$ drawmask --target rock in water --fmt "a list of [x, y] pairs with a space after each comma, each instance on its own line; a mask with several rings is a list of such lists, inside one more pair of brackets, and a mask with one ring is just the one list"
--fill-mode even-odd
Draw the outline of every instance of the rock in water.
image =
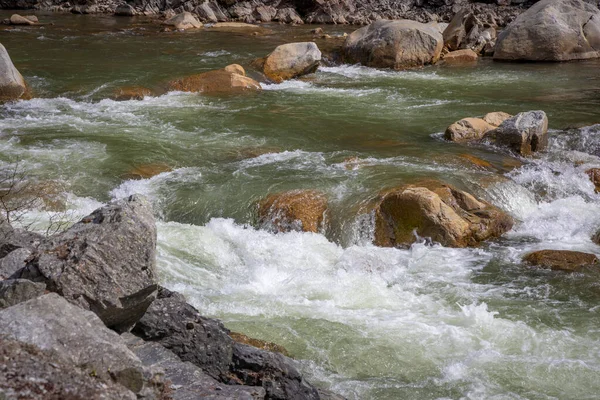
[[85, 370], [88, 374], [97, 376], [103, 380], [113, 380], [140, 396], [151, 393], [154, 389], [148, 384], [147, 373], [141, 362], [127, 347], [119, 335], [107, 328], [99, 318], [93, 313], [74, 306], [54, 292], [35, 299], [0, 310], [0, 336], [36, 346], [45, 351], [52, 351], [62, 361], [67, 362]]
[[591, 182], [595, 185], [595, 190], [598, 194], [600, 191], [600, 168], [592, 168], [588, 170], [587, 169], [586, 173], [589, 177]]
[[245, 92], [254, 92], [262, 89], [260, 83], [242, 74], [243, 68], [234, 64], [221, 69], [207, 72], [178, 79], [172, 81], [168, 83], [168, 90], [173, 91], [198, 92], [205, 94], [237, 94]]
[[299, 43], [291, 43], [278, 46], [276, 49], [265, 58], [263, 66], [263, 72], [267, 78], [277, 83], [315, 72], [319, 66], [321, 58], [321, 52], [315, 43], [311, 42], [301, 42]]
[[544, 111], [530, 111], [517, 114], [513, 117], [506, 120], [496, 129], [488, 133], [495, 139], [497, 145], [505, 146], [522, 156], [527, 156], [533, 153], [546, 150], [548, 143], [548, 119]]
[[301, 231], [310, 232], [317, 232], [324, 227], [327, 208], [327, 199], [324, 193], [313, 190], [293, 190], [287, 192], [272, 194], [260, 202], [258, 211], [259, 223], [262, 227], [277, 232]]
[[495, 127], [486, 122], [484, 119], [476, 118], [465, 118], [454, 123], [447, 128], [443, 137], [447, 140], [455, 142], [467, 142], [481, 139], [485, 133], [495, 129]]
[[478, 59], [478, 55], [473, 50], [469, 49], [464, 49], [466, 50], [461, 50], [453, 51], [449, 53], [444, 56], [444, 62], [448, 64], [469, 64], [476, 63]]
[[571, 271], [575, 271], [586, 266], [597, 266], [599, 262], [598, 258], [593, 254], [574, 251], [562, 250], [541, 250], [529, 254], [524, 257], [523, 260], [533, 265], [556, 270]]
[[0, 43], [0, 102], [15, 100], [20, 98], [26, 93], [27, 87], [23, 78], [19, 72], [15, 67], [5, 47]]
[[40, 245], [29, 260], [19, 277], [46, 283], [48, 290], [59, 293], [72, 303], [96, 313], [107, 326], [119, 331], [125, 330], [139, 320], [155, 297], [157, 287], [155, 265], [156, 229], [151, 204], [142, 196], [132, 196], [127, 199], [117, 201], [95, 211], [63, 233], [52, 237]]
[[443, 37], [435, 27], [410, 20], [400, 20], [396, 21], [380, 20], [358, 30], [348, 36], [344, 45], [344, 54], [350, 62], [360, 63], [366, 66], [378, 68], [384, 68], [403, 69], [417, 67], [437, 62], [440, 56], [443, 45]]
[[116, 89], [112, 97], [116, 101], [124, 101], [135, 100], [142, 101], [145, 97], [154, 95], [151, 89], [138, 86], [132, 86], [130, 87], [124, 87]]
[[398, 246], [408, 246], [416, 240], [415, 234], [450, 247], [459, 247], [474, 246], [487, 239], [498, 237], [512, 228], [513, 222], [510, 216], [493, 206], [451, 186], [435, 182], [419, 186], [405, 186], [383, 192], [379, 197], [375, 209], [375, 245], [389, 247]]
[[164, 25], [172, 26], [179, 30], [184, 30], [201, 28], [203, 25], [194, 15], [188, 12], [185, 12], [178, 14], [171, 18], [163, 22]]
[[555, 61], [563, 61], [596, 58], [600, 57], [600, 10], [594, 5], [582, 0], [542, 0], [523, 13], [499, 35], [493, 59], [500, 60]]
[[10, 17], [10, 21], [11, 25], [33, 25], [36, 23], [35, 22], [28, 18], [22, 16], [18, 14], [14, 14]]

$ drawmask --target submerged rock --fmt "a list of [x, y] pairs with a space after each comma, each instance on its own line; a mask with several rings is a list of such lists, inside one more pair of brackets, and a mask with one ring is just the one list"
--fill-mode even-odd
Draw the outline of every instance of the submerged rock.
[[323, 229], [327, 210], [327, 199], [324, 193], [314, 190], [293, 190], [287, 192], [272, 194], [260, 202], [258, 209], [259, 224], [264, 227], [277, 232], [301, 231], [308, 232], [317, 232]]
[[315, 42], [302, 42], [298, 43], [290, 43], [278, 46], [275, 50], [266, 57], [262, 66], [262, 70], [266, 77], [271, 80], [278, 83], [290, 79], [316, 72], [320, 64], [321, 57], [321, 53]]
[[151, 89], [138, 86], [132, 86], [130, 87], [124, 87], [116, 89], [113, 95], [113, 99], [117, 101], [142, 100], [146, 97], [154, 95]]
[[194, 15], [188, 12], [183, 12], [178, 14], [171, 18], [163, 22], [164, 25], [173, 26], [175, 29], [180, 30], [197, 29], [202, 27], [203, 25]]
[[0, 102], [16, 100], [22, 97], [26, 94], [27, 88], [26, 84], [22, 76], [15, 67], [5, 47], [0, 43]]
[[499, 209], [484, 201], [449, 185], [434, 182], [419, 186], [410, 185], [385, 191], [378, 197], [374, 211], [375, 219], [375, 245], [389, 247], [400, 246], [408, 246], [417, 239], [415, 234], [423, 238], [428, 238], [445, 246], [454, 247], [474, 246], [485, 240], [498, 237], [512, 228], [513, 223], [512, 218]]
[[166, 164], [162, 163], [153, 163], [151, 164], [145, 164], [136, 166], [123, 176], [124, 179], [148, 179], [159, 174], [172, 171], [172, 168]]
[[495, 141], [497, 145], [506, 147], [518, 154], [523, 156], [527, 156], [533, 153], [546, 150], [548, 143], [548, 119], [544, 111], [530, 111], [518, 114], [506, 120], [496, 129], [488, 133]]
[[132, 196], [127, 199], [119, 200], [95, 211], [63, 233], [54, 236], [43, 242], [35, 251], [18, 277], [46, 283], [48, 290], [59, 293], [72, 303], [97, 314], [107, 326], [119, 331], [124, 330], [133, 325], [144, 313], [154, 298], [157, 289], [155, 264], [156, 230], [151, 204], [142, 196]]
[[237, 22], [220, 22], [206, 27], [210, 31], [226, 32], [235, 33], [239, 33], [257, 35], [262, 35], [271, 33], [271, 31], [260, 26], [252, 24]]
[[417, 67], [437, 62], [440, 57], [443, 45], [443, 37], [435, 27], [410, 20], [399, 20], [395, 21], [381, 20], [357, 30], [348, 36], [344, 45], [344, 53], [348, 61], [359, 63], [369, 67], [382, 68], [403, 69]]
[[53, 352], [58, 359], [82, 369], [92, 376], [96, 376], [105, 381], [112, 380], [140, 396], [158, 397], [157, 392], [161, 390], [160, 385], [155, 387], [156, 378], [152, 372], [145, 369], [140, 361], [127, 347], [119, 335], [107, 328], [99, 318], [93, 313], [74, 306], [55, 293], [52, 293], [0, 310], [0, 336], [38, 347], [43, 350]]
[[599, 262], [598, 258], [593, 254], [585, 253], [576, 251], [560, 250], [541, 250], [529, 254], [522, 258], [524, 261], [533, 265], [554, 270], [575, 271], [587, 266], [597, 266]]
[[493, 59], [499, 60], [556, 61], [563, 61], [596, 58], [600, 57], [600, 10], [594, 5], [582, 0], [541, 0], [522, 14], [499, 35]]
[[267, 351], [276, 352], [289, 357], [289, 353], [287, 351], [284, 347], [274, 343], [258, 339], [252, 338], [240, 333], [234, 332], [229, 332], [229, 335], [235, 342], [255, 347]]
[[589, 177], [591, 182], [594, 184], [596, 192], [600, 192], [600, 168], [592, 168], [588, 170], [587, 169], [586, 173]]
[[224, 69], [211, 71], [171, 81], [168, 85], [168, 90], [175, 91], [196, 92], [200, 92], [204, 94], [233, 94], [245, 92], [254, 92], [262, 89], [260, 83], [232, 69], [232, 66], [229, 66]]

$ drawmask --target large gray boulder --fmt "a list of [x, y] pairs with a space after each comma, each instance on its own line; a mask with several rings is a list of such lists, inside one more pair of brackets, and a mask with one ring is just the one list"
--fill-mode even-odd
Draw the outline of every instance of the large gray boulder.
[[275, 82], [279, 82], [315, 72], [319, 66], [321, 58], [321, 52], [314, 42], [300, 42], [296, 43], [290, 43], [279, 46], [264, 59], [264, 63], [262, 69], [266, 77]]
[[112, 380], [139, 395], [145, 395], [153, 398], [160, 386], [154, 386], [156, 377], [152, 371], [144, 368], [140, 360], [131, 352], [118, 334], [107, 328], [94, 313], [84, 310], [71, 304], [57, 294], [51, 293], [41, 297], [0, 310], [0, 336], [9, 339], [36, 346], [42, 350], [53, 352], [57, 358], [84, 370], [89, 374], [97, 376], [103, 380]]
[[502, 60], [555, 61], [563, 61], [596, 58], [600, 57], [600, 11], [596, 6], [582, 0], [542, 0], [522, 14], [499, 35], [493, 59]]
[[344, 53], [348, 61], [362, 64], [368, 67], [402, 69], [417, 67], [437, 62], [440, 56], [443, 45], [443, 38], [438, 29], [432, 26], [409, 20], [399, 20], [395, 21], [381, 20], [357, 30], [348, 36], [344, 45]]
[[46, 283], [48, 290], [59, 293], [70, 302], [97, 314], [107, 326], [119, 331], [127, 330], [139, 320], [155, 297], [157, 286], [155, 266], [156, 229], [151, 204], [142, 196], [134, 196], [114, 202], [93, 212], [65, 232], [52, 237], [42, 243], [28, 260], [26, 266], [17, 277]]
[[497, 145], [509, 148], [516, 153], [523, 156], [528, 156], [533, 153], [546, 150], [548, 145], [548, 119], [544, 111], [530, 111], [518, 114], [506, 120], [496, 129], [486, 134], [494, 138]]
[[28, 280], [16, 279], [10, 279], [8, 280], [0, 281], [0, 309], [6, 308], [32, 299], [43, 295], [46, 287], [43, 283], [33, 282]]
[[0, 43], [0, 102], [15, 100], [20, 98], [25, 94], [27, 87], [25, 82], [22, 76], [14, 65], [5, 47]]

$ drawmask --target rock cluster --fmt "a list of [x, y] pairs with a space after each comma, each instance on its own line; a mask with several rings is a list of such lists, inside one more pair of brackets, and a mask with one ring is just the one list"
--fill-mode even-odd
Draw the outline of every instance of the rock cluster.
[[[0, 246], [2, 250], [0, 264], [15, 255], [9, 269], [3, 269], [0, 284], [0, 355], [4, 361], [0, 364], [0, 397], [17, 398], [24, 395], [37, 399], [48, 398], [157, 399], [325, 399], [338, 397], [325, 391], [318, 390], [303, 378], [292, 360], [281, 354], [236, 342], [220, 321], [203, 317], [179, 294], [158, 286], [155, 269], [156, 230], [151, 208], [147, 200], [139, 196], [133, 196], [100, 208], [63, 233], [47, 238], [24, 233], [2, 224]], [[262, 342], [247, 338], [246, 342], [263, 346]]]

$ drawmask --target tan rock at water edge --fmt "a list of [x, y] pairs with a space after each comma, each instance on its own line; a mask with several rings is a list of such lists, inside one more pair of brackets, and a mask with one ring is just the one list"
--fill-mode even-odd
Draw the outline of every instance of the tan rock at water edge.
[[596, 58], [600, 57], [600, 10], [594, 5], [582, 0], [541, 0], [519, 16], [499, 35], [494, 55], [494, 60], [559, 61], [563, 61]]
[[238, 22], [220, 22], [206, 27], [208, 30], [213, 31], [223, 32], [238, 33], [260, 35], [268, 34], [273, 32], [269, 30], [257, 25]]
[[587, 169], [586, 173], [589, 177], [591, 181], [595, 186], [595, 190], [596, 192], [600, 192], [600, 168], [592, 168], [588, 170]]
[[0, 102], [1, 102], [19, 99], [25, 95], [27, 91], [27, 86], [22, 76], [15, 67], [5, 47], [0, 43]]
[[522, 258], [524, 261], [533, 265], [554, 270], [571, 271], [575, 271], [587, 266], [597, 266], [599, 262], [598, 258], [593, 254], [585, 253], [576, 251], [560, 250], [541, 250], [529, 254]]
[[168, 90], [172, 91], [199, 92], [205, 94], [235, 94], [258, 91], [262, 89], [260, 83], [239, 73], [231, 72], [235, 70], [241, 72], [238, 67], [229, 66], [224, 69], [211, 71], [174, 80], [168, 83]]
[[439, 60], [443, 45], [443, 37], [435, 27], [410, 20], [379, 20], [354, 32], [347, 37], [343, 50], [348, 62], [360, 63], [366, 66], [378, 68], [390, 68], [398, 70], [417, 67], [435, 63]]
[[470, 49], [461, 50], [453, 51], [449, 53], [444, 56], [444, 62], [448, 64], [469, 64], [476, 63], [478, 59], [478, 55], [474, 51]]
[[465, 142], [479, 140], [488, 132], [496, 128], [481, 118], [465, 118], [454, 123], [447, 128], [443, 137], [447, 140], [455, 142]]
[[18, 14], [13, 14], [10, 18], [10, 24], [13, 25], [33, 25], [36, 23], [31, 20]]
[[320, 64], [321, 56], [321, 52], [314, 42], [300, 42], [298, 43], [290, 43], [279, 46], [264, 59], [262, 70], [267, 78], [277, 83], [312, 73], [316, 72]]
[[438, 183], [426, 183], [427, 187], [409, 185], [389, 190], [380, 194], [374, 211], [375, 219], [375, 245], [389, 247], [408, 246], [417, 239], [416, 235], [450, 247], [460, 247], [475, 246], [485, 240], [498, 237], [512, 228], [513, 222], [510, 216], [490, 204], [454, 187]]
[[529, 156], [536, 152], [547, 150], [548, 142], [548, 119], [544, 111], [531, 111], [518, 114], [506, 120], [496, 129], [487, 133], [495, 140], [497, 145], [506, 147], [518, 154], [522, 156]]
[[238, 74], [244, 76], [246, 75], [245, 69], [240, 65], [238, 64], [233, 64], [226, 66], [223, 70], [227, 72]]
[[113, 95], [113, 99], [117, 101], [142, 100], [146, 97], [154, 95], [150, 89], [138, 86], [132, 86], [130, 87], [125, 87], [116, 89]]
[[327, 199], [324, 193], [314, 190], [293, 190], [287, 192], [272, 194], [260, 202], [258, 209], [259, 224], [263, 227], [278, 232], [300, 231], [309, 232], [317, 232], [323, 228], [327, 209]]
[[172, 26], [176, 28], [174, 29], [180, 30], [197, 29], [202, 27], [203, 25], [194, 15], [188, 12], [184, 12], [179, 14], [178, 14], [171, 18], [163, 22], [164, 25]]
[[283, 346], [270, 342], [258, 339], [252, 338], [246, 335], [239, 333], [234, 332], [230, 332], [229, 335], [235, 342], [248, 345], [264, 350], [272, 352], [276, 352], [281, 354], [289, 358], [289, 353]]

